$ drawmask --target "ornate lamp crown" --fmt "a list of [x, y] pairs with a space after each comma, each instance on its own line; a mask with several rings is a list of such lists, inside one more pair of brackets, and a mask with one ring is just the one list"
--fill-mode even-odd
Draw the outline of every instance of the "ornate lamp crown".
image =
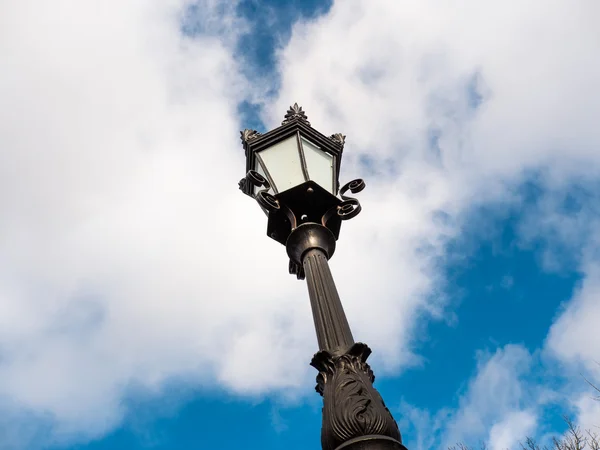
[[285, 125], [295, 120], [301, 121], [310, 126], [310, 122], [309, 122], [305, 112], [303, 110], [296, 102], [294, 105], [290, 107], [286, 113], [282, 122], [282, 125]]
[[[288, 108], [281, 125], [286, 125], [294, 121], [300, 121], [311, 127], [311, 125], [303, 108], [296, 103]], [[261, 133], [253, 129], [245, 129], [240, 132], [240, 138], [243, 143], [248, 142], [262, 135]], [[345, 143], [346, 134], [338, 133], [334, 133], [329, 138], [343, 147]]]

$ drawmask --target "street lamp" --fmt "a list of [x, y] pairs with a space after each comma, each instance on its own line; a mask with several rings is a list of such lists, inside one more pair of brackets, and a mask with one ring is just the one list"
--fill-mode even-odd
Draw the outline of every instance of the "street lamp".
[[359, 201], [345, 195], [348, 191], [358, 193], [365, 188], [364, 182], [358, 179], [339, 187], [339, 172], [345, 136], [339, 133], [327, 137], [311, 127], [302, 108], [295, 104], [287, 112], [281, 126], [263, 134], [247, 129], [240, 133], [246, 157], [246, 175], [238, 185], [244, 193], [254, 198], [268, 216], [267, 235], [285, 246], [290, 260], [289, 271], [300, 279], [306, 278], [319, 348], [310, 364], [318, 370], [316, 390], [323, 396], [321, 444], [323, 450], [405, 450], [398, 427], [373, 384], [375, 376], [366, 361], [371, 352], [366, 344], [354, 342], [328, 263], [334, 252], [342, 221], [355, 217], [362, 210]]

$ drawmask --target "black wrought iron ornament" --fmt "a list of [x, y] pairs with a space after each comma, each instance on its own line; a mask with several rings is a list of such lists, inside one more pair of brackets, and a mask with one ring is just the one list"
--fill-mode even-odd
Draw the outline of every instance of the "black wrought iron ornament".
[[357, 216], [362, 209], [359, 201], [355, 198], [345, 195], [348, 190], [354, 194], [360, 192], [365, 189], [365, 182], [361, 179], [355, 179], [344, 185], [340, 190], [339, 194], [342, 200], [342, 202], [335, 207], [326, 212], [321, 219], [321, 223], [326, 226], [330, 219], [335, 214], [342, 220], [348, 220]]
[[310, 126], [310, 122], [309, 122], [305, 112], [303, 110], [296, 102], [294, 105], [290, 107], [286, 113], [282, 122], [282, 125], [285, 125], [289, 123], [294, 120], [303, 121], [306, 125]]
[[345, 143], [345, 140], [346, 136], [341, 133], [336, 133], [332, 135], [331, 134], [330, 139], [339, 144], [343, 147]]
[[321, 441], [323, 450], [334, 450], [347, 443], [374, 439], [388, 441], [390, 448], [402, 448], [400, 432], [396, 423], [378, 391], [373, 386], [374, 374], [366, 361], [371, 352], [368, 346], [362, 343], [355, 343], [345, 352], [339, 355], [335, 355], [326, 350], [317, 352], [310, 364], [318, 370], [316, 390], [324, 397], [323, 417]]
[[[351, 219], [357, 216], [362, 209], [360, 203], [357, 199], [346, 195], [347, 190], [353, 193], [361, 192], [365, 187], [363, 179], [356, 179], [344, 185], [340, 190], [341, 200], [331, 195], [328, 203], [320, 202], [316, 204], [308, 205], [301, 199], [306, 196], [311, 197], [320, 195], [314, 191], [321, 188], [313, 183], [308, 182], [281, 195], [273, 195], [269, 193], [270, 187], [268, 180], [257, 172], [251, 170], [239, 183], [239, 188], [243, 191], [250, 185], [260, 188], [254, 196], [257, 202], [269, 217], [269, 231], [270, 236], [286, 245], [288, 237], [298, 225], [307, 222], [313, 222], [318, 223], [329, 229], [337, 239], [342, 221]], [[289, 267], [289, 273], [296, 276], [300, 281], [305, 278], [304, 270], [300, 264], [290, 260]]]
[[247, 177], [245, 177], [241, 179], [240, 180], [238, 183], [238, 186], [241, 191], [245, 191], [248, 184], [248, 182]]
[[[264, 187], [255, 194], [255, 198], [258, 203], [265, 212], [269, 213], [277, 211], [281, 209], [280, 203], [273, 195], [268, 192], [270, 189], [270, 185], [267, 179], [255, 171], [249, 171], [245, 178], [245, 182], [253, 185], [257, 187]], [[291, 212], [289, 218], [292, 219], [291, 226], [295, 226], [295, 218]], [[290, 208], [285, 208], [286, 212]], [[240, 190], [242, 187], [240, 184]]]
[[258, 130], [249, 129], [245, 129], [242, 131], [240, 131], [240, 138], [243, 143], [245, 143], [251, 141], [251, 140], [256, 138], [262, 134], [257, 131]]

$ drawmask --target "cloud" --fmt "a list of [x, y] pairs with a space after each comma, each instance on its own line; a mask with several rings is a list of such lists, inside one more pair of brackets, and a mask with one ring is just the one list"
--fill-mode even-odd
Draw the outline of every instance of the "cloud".
[[[403, 441], [406, 446], [415, 450], [425, 450], [438, 447], [440, 435], [445, 429], [446, 423], [455, 411], [448, 409], [442, 409], [434, 413], [426, 409], [421, 409], [402, 401], [399, 409], [399, 413], [396, 418], [400, 429], [403, 435]], [[413, 436], [409, 442], [406, 438], [407, 435]]]
[[294, 96], [301, 98], [316, 123], [328, 123], [347, 130], [350, 145], [372, 156], [414, 156], [422, 160], [428, 130], [437, 132], [441, 163], [444, 167], [467, 177], [466, 182], [486, 175], [509, 176], [517, 174], [526, 166], [549, 162], [553, 158], [575, 160], [579, 157], [594, 158], [598, 138], [593, 126], [593, 118], [600, 107], [597, 93], [593, 89], [600, 65], [592, 58], [598, 48], [598, 32], [589, 16], [598, 10], [594, 1], [579, 1], [575, 9], [569, 1], [546, 2], [531, 0], [515, 5], [510, 3], [465, 1], [459, 7], [432, 1], [370, 2], [355, 0], [335, 3], [329, 14], [316, 21], [297, 25], [291, 43], [281, 53], [281, 68], [284, 75], [280, 101], [271, 108], [274, 114]]
[[600, 320], [600, 307], [598, 300], [600, 293], [600, 268], [596, 265], [586, 268], [586, 276], [573, 298], [566, 306], [564, 310], [557, 318], [549, 332], [545, 348], [562, 361], [577, 365], [581, 365], [597, 379], [600, 379], [600, 368], [598, 364], [600, 352], [600, 341], [596, 331], [596, 327]]
[[524, 347], [517, 345], [506, 345], [493, 353], [481, 352], [476, 353], [477, 367], [475, 373], [459, 393], [456, 408], [447, 407], [433, 412], [403, 403], [399, 410], [399, 424], [404, 432], [409, 434], [413, 438], [406, 444], [411, 448], [421, 449], [440, 448], [457, 448], [461, 444], [471, 448], [479, 448], [481, 443], [494, 450], [503, 450], [511, 448], [530, 435], [535, 436], [540, 406], [546, 399], [547, 393], [544, 388], [532, 383], [531, 374], [534, 359]]
[[534, 431], [536, 424], [536, 416], [528, 411], [516, 411], [507, 415], [502, 422], [497, 423], [492, 426], [489, 437], [489, 445], [492, 450], [504, 450], [514, 448], [519, 442], [523, 442], [526, 436], [529, 436], [532, 431]]
[[[258, 207], [236, 189], [244, 170], [236, 111], [246, 87], [234, 57], [236, 18], [223, 17], [221, 2], [200, 2], [193, 33], [181, 34], [181, 22], [190, 4], [184, 1], [58, 1], [51, 2], [11, 1], [1, 3], [0, 64], [0, 288], [0, 437], [4, 448], [33, 448], [46, 442], [85, 439], [103, 434], [118, 424], [127, 412], [124, 393], [132, 387], [157, 394], [169, 379], [204, 386], [218, 384], [236, 392], [250, 394], [297, 387], [309, 373], [307, 365], [315, 345], [304, 286], [289, 277], [284, 249], [264, 239], [265, 219]], [[14, 425], [28, 420], [28, 427]]]
[[[460, 441], [470, 446], [482, 440], [489, 443], [495, 450], [511, 439], [524, 438], [519, 433], [526, 424], [526, 432], [535, 424], [535, 414], [526, 408], [532, 404], [525, 389], [524, 377], [528, 374], [532, 362], [530, 354], [523, 347], [516, 345], [508, 345], [491, 355], [483, 353], [478, 354], [477, 371], [460, 400], [457, 412], [447, 424], [443, 442], [450, 446]], [[518, 417], [528, 420], [519, 422]]]
[[[275, 102], [265, 101], [265, 121], [274, 126], [281, 110], [295, 100], [300, 101], [314, 126], [326, 132], [341, 131], [348, 135], [342, 181], [363, 175], [369, 187], [361, 195], [365, 213], [345, 228], [333, 265], [343, 265], [340, 260], [361, 261], [361, 272], [347, 264], [337, 272], [352, 323], [361, 338], [373, 344], [380, 366], [394, 370], [416, 361], [409, 349], [415, 322], [426, 312], [440, 318], [444, 305], [443, 281], [439, 268], [447, 241], [469, 226], [472, 208], [488, 203], [524, 205], [519, 186], [538, 170], [547, 173], [543, 189], [564, 190], [575, 181], [586, 183], [598, 176], [599, 138], [594, 121], [600, 112], [600, 92], [597, 88], [600, 64], [594, 56], [600, 49], [600, 34], [592, 18], [598, 11], [597, 1], [585, 0], [575, 2], [530, 0], [518, 3], [466, 0], [457, 5], [430, 1], [402, 1], [398, 2], [355, 0], [335, 3], [327, 14], [315, 20], [296, 23], [289, 44], [278, 52], [282, 87]], [[528, 223], [537, 236], [548, 230], [541, 215]]]
[[581, 428], [582, 430], [589, 431], [596, 434], [600, 424], [598, 420], [600, 416], [600, 402], [597, 398], [593, 398], [589, 393], [580, 396], [575, 402], [577, 413], [577, 423]]
[[561, 365], [562, 370], [569, 381], [564, 388], [566, 401], [573, 413], [575, 422], [584, 430], [595, 430], [600, 424], [597, 419], [600, 415], [600, 403], [597, 398], [597, 392], [587, 384], [586, 380], [596, 386], [600, 386], [600, 342], [597, 331], [597, 325], [600, 320], [600, 309], [598, 305], [598, 297], [600, 293], [599, 265], [595, 262], [587, 266], [585, 271], [586, 275], [577, 291], [553, 324], [548, 334], [545, 344], [545, 352]]

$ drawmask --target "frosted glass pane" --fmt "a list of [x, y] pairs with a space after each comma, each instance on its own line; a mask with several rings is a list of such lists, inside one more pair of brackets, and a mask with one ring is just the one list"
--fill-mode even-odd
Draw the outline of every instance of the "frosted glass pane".
[[296, 135], [268, 148], [259, 153], [265, 164], [267, 169], [275, 184], [278, 192], [282, 192], [306, 181], [304, 178], [298, 149]]
[[[254, 170], [256, 171], [266, 179], [268, 179], [258, 160], [256, 160]], [[265, 189], [264, 188], [264, 186], [259, 186], [261, 187], [254, 186], [254, 193], [255, 195], [257, 191]], [[271, 187], [268, 192], [271, 194], [274, 194], [273, 188]]]
[[315, 182], [328, 191], [333, 193], [333, 155], [322, 151], [319, 147], [304, 139], [302, 140], [305, 159], [310, 179]]

